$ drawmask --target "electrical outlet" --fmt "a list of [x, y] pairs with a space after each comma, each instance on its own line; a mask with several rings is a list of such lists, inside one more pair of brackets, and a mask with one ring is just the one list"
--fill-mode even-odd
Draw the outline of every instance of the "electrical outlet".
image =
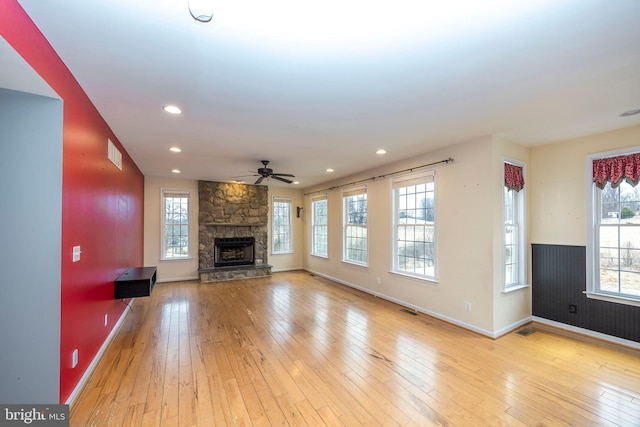
[[472, 307], [470, 302], [465, 302], [464, 307], [465, 311], [470, 312], [472, 311]]
[[104, 317], [104, 326], [106, 327], [108, 324], [108, 314], [105, 314]]
[[79, 360], [79, 356], [78, 349], [75, 349], [72, 354], [72, 368], [75, 368], [77, 365]]
[[381, 280], [380, 277], [377, 277], [377, 284], [381, 284]]

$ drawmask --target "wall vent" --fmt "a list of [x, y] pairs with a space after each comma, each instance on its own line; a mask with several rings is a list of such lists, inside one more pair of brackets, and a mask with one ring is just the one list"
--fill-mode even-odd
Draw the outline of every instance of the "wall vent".
[[112, 142], [109, 138], [108, 140], [108, 156], [109, 160], [121, 170], [122, 170], [122, 154]]

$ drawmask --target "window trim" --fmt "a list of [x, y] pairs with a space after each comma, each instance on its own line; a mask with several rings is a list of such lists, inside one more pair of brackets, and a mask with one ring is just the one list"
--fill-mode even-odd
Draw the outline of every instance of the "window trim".
[[[327, 194], [322, 194], [324, 195], [317, 196], [311, 199], [311, 242], [310, 255], [319, 257], [324, 258], [328, 258], [329, 250], [329, 233], [328, 229], [329, 225], [328, 198]], [[315, 201], [316, 202], [320, 201], [325, 199], [327, 206], [327, 214], [326, 216], [327, 220], [326, 224], [327, 230], [327, 238], [326, 253], [324, 254], [315, 252], [315, 235], [316, 237], [315, 229], [315, 225], [316, 214], [314, 206]]]
[[502, 293], [508, 293], [529, 287], [528, 281], [527, 258], [528, 260], [527, 243], [527, 219], [526, 215], [527, 209], [527, 199], [526, 195], [527, 188], [526, 184], [517, 194], [519, 209], [517, 213], [518, 219], [518, 237], [519, 241], [518, 246], [518, 281], [510, 286], [506, 285], [506, 273], [505, 269], [506, 263], [506, 255], [504, 249], [506, 245], [505, 220], [505, 200], [504, 183], [505, 179], [504, 164], [508, 163], [512, 165], [522, 167], [523, 177], [527, 176], [527, 164], [517, 159], [506, 157], [502, 157], [502, 178], [503, 188], [501, 193], [502, 201], [502, 264]]
[[289, 205], [288, 225], [289, 231], [288, 235], [289, 239], [288, 245], [289, 251], [280, 251], [276, 252], [274, 249], [275, 239], [276, 234], [274, 230], [275, 224], [275, 215], [272, 213], [271, 235], [271, 255], [285, 255], [294, 253], [293, 248], [293, 212], [292, 214], [293, 206], [293, 197], [274, 195], [272, 197], [272, 212], [275, 213], [275, 209], [274, 206], [276, 202], [281, 203], [288, 203]]
[[[369, 255], [369, 242], [368, 235], [369, 231], [368, 218], [368, 189], [366, 185], [345, 189], [344, 188], [341, 195], [342, 197], [342, 214], [343, 218], [342, 233], [342, 262], [356, 265], [364, 267], [368, 267]], [[348, 227], [347, 220], [348, 217], [346, 209], [347, 209], [346, 198], [353, 196], [360, 195], [363, 194], [367, 196], [366, 200], [367, 214], [367, 222], [364, 224], [367, 231], [366, 246], [366, 261], [364, 262], [348, 259], [346, 258], [347, 250], [347, 225]]]
[[[193, 259], [192, 254], [193, 233], [192, 232], [192, 217], [193, 213], [192, 206], [192, 191], [188, 189], [162, 188], [160, 190], [160, 261], [181, 261]], [[188, 209], [187, 236], [188, 240], [187, 249], [187, 254], [183, 256], [171, 257], [166, 257], [166, 235], [165, 228], [166, 224], [165, 199], [170, 194], [186, 196], [188, 200]]]
[[[436, 169], [431, 168], [417, 172], [412, 172], [392, 177], [390, 181], [391, 189], [391, 197], [392, 201], [391, 206], [392, 210], [391, 215], [392, 219], [391, 224], [392, 229], [391, 238], [391, 264], [390, 273], [418, 280], [423, 282], [438, 283], [439, 262], [438, 245], [438, 209], [437, 196], [438, 190]], [[397, 215], [399, 201], [396, 189], [413, 185], [429, 182], [430, 179], [434, 185], [434, 218], [433, 222], [434, 226], [434, 272], [433, 276], [412, 273], [398, 268], [398, 246], [397, 242], [398, 236], [398, 225], [397, 221], [399, 214]]]
[[[596, 222], [597, 215], [596, 210], [595, 195], [596, 187], [593, 181], [593, 160], [601, 158], [610, 157], [640, 152], [640, 146], [631, 147], [596, 153], [590, 153], [585, 156], [585, 191], [587, 239], [586, 254], [586, 288], [584, 293], [588, 298], [598, 300], [634, 306], [640, 306], [640, 297], [636, 298], [631, 298], [626, 296], [600, 292], [596, 288], [596, 271], [599, 264], [599, 247], [598, 240], [596, 237]], [[596, 256], [598, 257], [598, 261], [596, 263]]]

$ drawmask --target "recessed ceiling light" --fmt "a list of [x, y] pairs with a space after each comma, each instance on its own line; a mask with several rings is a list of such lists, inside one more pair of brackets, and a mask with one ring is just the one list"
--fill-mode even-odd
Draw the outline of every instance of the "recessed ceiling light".
[[296, 185], [300, 184], [299, 181], [294, 181], [293, 184]]
[[633, 110], [629, 110], [619, 115], [622, 117], [626, 117], [638, 114], [640, 114], [640, 109], [635, 109]]
[[326, 172], [330, 173], [334, 172], [334, 169], [330, 168], [329, 168], [325, 170], [327, 171]]
[[164, 111], [171, 114], [181, 114], [182, 112], [182, 110], [178, 107], [174, 105], [167, 105], [163, 107], [163, 109]]
[[172, 152], [176, 153], [180, 153], [182, 151], [181, 148], [177, 147], [171, 147], [168, 149]]
[[178, 169], [174, 169], [173, 168], [172, 173], [177, 174], [181, 173], [182, 172]]
[[381, 155], [386, 154], [386, 150], [382, 149], [380, 149], [376, 151], [377, 156], [378, 155]]

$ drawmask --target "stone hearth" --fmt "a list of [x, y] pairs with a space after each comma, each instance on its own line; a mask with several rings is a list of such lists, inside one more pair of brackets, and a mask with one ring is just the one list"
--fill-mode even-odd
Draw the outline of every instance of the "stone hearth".
[[[203, 181], [199, 181], [199, 275], [201, 283], [267, 276], [271, 275], [272, 266], [268, 264], [267, 224], [269, 207], [267, 186], [260, 186]], [[242, 238], [253, 237], [255, 241], [254, 246], [254, 265], [215, 267], [214, 252], [214, 243], [216, 238]]]

